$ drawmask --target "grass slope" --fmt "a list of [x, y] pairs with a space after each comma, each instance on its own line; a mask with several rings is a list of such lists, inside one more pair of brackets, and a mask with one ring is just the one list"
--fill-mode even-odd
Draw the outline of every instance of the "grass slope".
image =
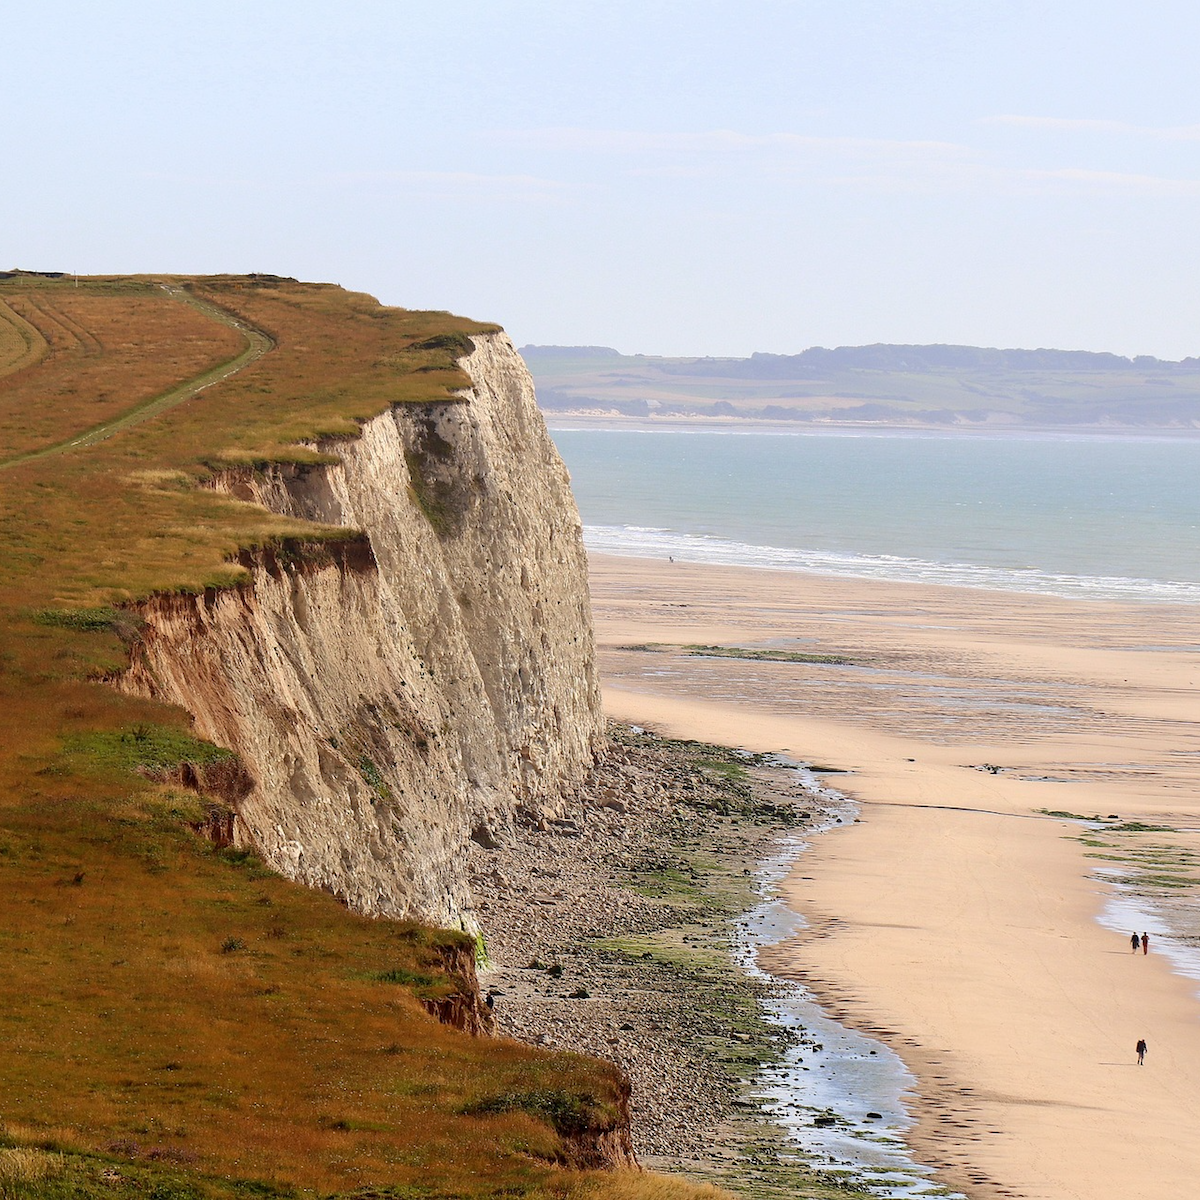
[[[51, 445], [103, 418], [112, 420], [242, 352], [240, 335], [202, 309], [211, 305], [270, 338], [270, 352], [169, 410], [96, 444], [0, 471], [0, 948], [0, 1197], [310, 1195], [439, 1196], [686, 1195], [689, 1189], [564, 1170], [565, 1136], [613, 1124], [622, 1083], [608, 1065], [464, 1035], [436, 1023], [420, 1004], [463, 988], [454, 966], [472, 948], [462, 935], [355, 917], [327, 896], [281, 880], [250, 855], [221, 850], [192, 831], [211, 819], [213, 802], [166, 783], [185, 762], [218, 771], [228, 755], [191, 738], [185, 714], [121, 695], [100, 682], [124, 663], [139, 622], [123, 603], [163, 590], [235, 586], [245, 574], [231, 558], [239, 548], [274, 543], [301, 554], [345, 533], [282, 520], [199, 486], [220, 466], [315, 458], [300, 442], [322, 435], [352, 435], [362, 421], [397, 403], [448, 401], [469, 381], [454, 364], [471, 334], [492, 328], [440, 313], [398, 311], [332, 286], [247, 278], [51, 280], [15, 276], [0, 280], [0, 301], [46, 328], [47, 353], [3, 378], [9, 423], [0, 459]], [[163, 283], [201, 301], [183, 304]]]

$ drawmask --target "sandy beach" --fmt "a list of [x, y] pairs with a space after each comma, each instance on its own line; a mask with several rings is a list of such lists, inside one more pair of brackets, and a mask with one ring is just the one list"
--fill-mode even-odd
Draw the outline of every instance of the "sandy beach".
[[[857, 823], [819, 837], [786, 884], [787, 900], [808, 920], [809, 932], [775, 952], [769, 969], [805, 981], [837, 1017], [882, 1037], [900, 1053], [920, 1081], [912, 1142], [944, 1182], [970, 1196], [1150, 1200], [1193, 1193], [1200, 1166], [1193, 1114], [1200, 1112], [1200, 1008], [1195, 983], [1173, 973], [1152, 927], [1150, 955], [1131, 955], [1128, 937], [1097, 922], [1109, 889], [1094, 876], [1100, 853], [1113, 863], [1185, 861], [1200, 841], [1200, 734], [1194, 721], [1200, 670], [1200, 621], [1193, 607], [1070, 602], [1031, 596], [593, 556], [592, 586], [607, 710], [614, 716], [676, 735], [771, 751], [844, 772], [828, 780], [862, 805]], [[836, 661], [774, 661], [698, 656], [682, 649], [693, 644], [775, 651]], [[1095, 815], [1178, 830], [1091, 834], [1089, 827], [1045, 812]], [[1142, 1036], [1150, 1043], [1145, 1067], [1137, 1067], [1133, 1044]]]

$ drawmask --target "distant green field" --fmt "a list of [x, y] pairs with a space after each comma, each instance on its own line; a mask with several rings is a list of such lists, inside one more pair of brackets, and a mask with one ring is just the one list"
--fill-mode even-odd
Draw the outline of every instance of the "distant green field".
[[541, 405], [547, 412], [614, 413], [632, 417], [709, 417], [775, 421], [850, 422], [952, 426], [1119, 427], [1177, 429], [1200, 428], [1200, 358], [1178, 362], [1082, 352], [994, 350], [951, 346], [875, 346], [809, 350], [797, 355], [757, 355], [743, 359], [626, 356], [604, 347], [526, 347], [522, 349], [536, 382]]

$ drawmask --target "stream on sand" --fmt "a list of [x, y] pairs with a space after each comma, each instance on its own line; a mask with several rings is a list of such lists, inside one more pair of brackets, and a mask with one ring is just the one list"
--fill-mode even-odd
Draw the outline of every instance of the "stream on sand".
[[[886, 1200], [936, 1196], [964, 1198], [932, 1179], [933, 1169], [917, 1161], [904, 1138], [914, 1123], [907, 1106], [917, 1081], [896, 1053], [881, 1042], [839, 1024], [827, 1014], [803, 985], [768, 974], [759, 964], [760, 951], [789, 939], [805, 928], [804, 918], [790, 909], [779, 894], [779, 886], [808, 846], [807, 836], [792, 835], [780, 841], [778, 852], [758, 865], [757, 880], [761, 902], [737, 921], [733, 957], [746, 972], [770, 984], [770, 997], [765, 1002], [771, 1021], [789, 1030], [803, 1030], [803, 1035], [779, 1063], [764, 1067], [754, 1087], [764, 1110], [799, 1147], [813, 1169], [851, 1182]], [[787, 763], [828, 816], [811, 832], [818, 833], [855, 818], [855, 803], [825, 784], [808, 768]]]

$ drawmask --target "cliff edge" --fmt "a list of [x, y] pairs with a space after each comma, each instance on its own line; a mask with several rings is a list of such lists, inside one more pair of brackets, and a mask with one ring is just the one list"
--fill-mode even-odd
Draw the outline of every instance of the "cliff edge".
[[0, 280], [0, 876], [13, 961], [1, 977], [0, 1150], [45, 1153], [51, 1191], [239, 1196], [249, 1187], [280, 1195], [421, 1194], [464, 1197], [633, 1196], [630, 1174], [602, 1180], [590, 1168], [629, 1165], [628, 1081], [613, 1064], [487, 1037], [494, 1013], [479, 996], [468, 849], [486, 857], [528, 824], [546, 826], [592, 764], [601, 735], [579, 520], [520, 360], [497, 328], [448, 313], [398, 309], [342, 288], [263, 275], [82, 277], [12, 274]]
[[400, 404], [365, 422], [358, 437], [321, 439], [306, 446], [324, 461], [225, 469], [211, 481], [214, 489], [282, 516], [356, 531], [344, 541], [300, 542], [241, 553], [249, 581], [235, 587], [154, 596], [139, 607], [145, 625], [130, 668], [117, 683], [126, 692], [179, 705], [192, 715], [198, 735], [236, 753], [245, 769], [227, 788], [234, 816], [224, 836], [258, 851], [270, 865], [294, 880], [331, 892], [359, 912], [476, 929], [464, 854], [469, 839], [488, 846], [505, 841], [518, 819], [554, 816], [562, 793], [588, 771], [603, 735], [580, 523], [566, 473], [537, 411], [530, 375], [505, 334], [475, 334], [461, 362], [473, 386], [439, 403]]

